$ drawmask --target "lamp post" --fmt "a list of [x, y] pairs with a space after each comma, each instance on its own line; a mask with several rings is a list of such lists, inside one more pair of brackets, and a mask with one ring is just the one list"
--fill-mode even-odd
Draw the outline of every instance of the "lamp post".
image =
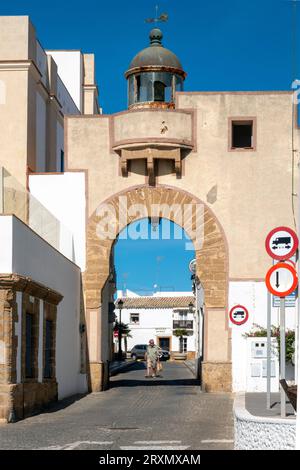
[[119, 299], [118, 304], [117, 303], [119, 310], [119, 316], [118, 335], [118, 360], [122, 361], [123, 357], [122, 356], [122, 347], [121, 342], [122, 338], [121, 331], [121, 314], [124, 302], [122, 299]]

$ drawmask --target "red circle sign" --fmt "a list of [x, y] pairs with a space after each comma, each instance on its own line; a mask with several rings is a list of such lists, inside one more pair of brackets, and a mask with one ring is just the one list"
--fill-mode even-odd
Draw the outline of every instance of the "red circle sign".
[[268, 289], [273, 295], [280, 297], [284, 297], [290, 294], [297, 288], [298, 282], [297, 274], [294, 268], [290, 264], [284, 263], [277, 263], [269, 269], [266, 275], [265, 281]]
[[265, 246], [266, 250], [270, 257], [277, 260], [286, 260], [290, 258], [296, 251], [298, 247], [298, 238], [296, 234], [293, 230], [288, 227], [281, 226], [272, 230], [268, 235], [265, 241]]
[[232, 323], [236, 325], [241, 325], [247, 322], [249, 315], [247, 308], [243, 306], [238, 304], [231, 308], [230, 312], [229, 313], [229, 318]]

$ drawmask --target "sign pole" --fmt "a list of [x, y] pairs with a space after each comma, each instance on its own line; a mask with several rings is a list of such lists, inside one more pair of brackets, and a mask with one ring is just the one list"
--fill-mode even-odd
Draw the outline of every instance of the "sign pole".
[[[297, 373], [296, 377], [297, 377], [296, 381], [297, 385], [297, 402], [299, 405], [300, 401], [300, 389], [299, 385], [300, 373], [300, 322], [300, 303], [299, 292], [298, 295], [298, 299], [297, 322], [297, 341], [296, 343], [297, 347], [295, 351], [295, 354], [297, 362], [296, 361], [297, 367]], [[295, 448], [296, 450], [300, 450], [300, 415], [299, 410], [296, 416], [296, 444]], [[300, 262], [298, 262], [298, 275], [300, 275]], [[299, 285], [298, 288], [299, 290]]]
[[[285, 369], [286, 355], [285, 332], [285, 297], [281, 297], [280, 300], [280, 379], [285, 379]], [[286, 417], [286, 400], [285, 391], [281, 385], [281, 416], [282, 418]]]
[[267, 409], [271, 409], [271, 294], [268, 290], [267, 293]]

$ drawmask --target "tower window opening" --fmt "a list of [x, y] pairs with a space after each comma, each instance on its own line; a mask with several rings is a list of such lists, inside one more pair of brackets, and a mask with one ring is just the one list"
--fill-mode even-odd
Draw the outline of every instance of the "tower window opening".
[[136, 77], [136, 100], [134, 101], [140, 101], [140, 97], [141, 85], [141, 80], [139, 75], [137, 76]]
[[165, 101], [165, 84], [159, 81], [155, 81], [154, 84], [154, 101]]
[[231, 138], [231, 149], [242, 148], [247, 148], [252, 149], [254, 145], [253, 142], [253, 121], [232, 121]]

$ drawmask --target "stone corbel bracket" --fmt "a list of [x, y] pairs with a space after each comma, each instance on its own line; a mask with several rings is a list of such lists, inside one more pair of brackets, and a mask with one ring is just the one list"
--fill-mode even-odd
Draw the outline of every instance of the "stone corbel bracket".
[[3, 290], [19, 292], [25, 292], [32, 296], [36, 297], [49, 303], [54, 305], [58, 305], [64, 297], [60, 293], [41, 284], [33, 280], [29, 277], [27, 277], [17, 274], [13, 273], [11, 274], [0, 274], [0, 290]]
[[142, 159], [146, 159], [146, 164], [149, 181], [153, 181], [155, 177], [155, 161], [164, 159], [165, 160], [174, 160], [175, 173], [177, 177], [181, 177], [181, 152], [180, 148], [170, 148], [168, 149], [164, 148], [150, 147], [139, 149], [122, 149], [120, 159], [120, 169], [122, 176], [128, 176], [128, 162], [133, 160]]

